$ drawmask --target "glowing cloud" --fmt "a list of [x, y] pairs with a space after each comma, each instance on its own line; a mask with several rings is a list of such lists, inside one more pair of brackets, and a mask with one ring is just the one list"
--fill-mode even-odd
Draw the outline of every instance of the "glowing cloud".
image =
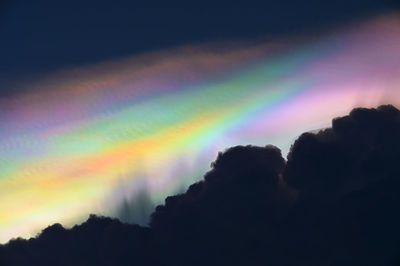
[[[388, 16], [307, 43], [284, 45], [245, 44], [226, 46], [227, 44], [180, 48], [82, 68], [55, 73], [32, 84], [24, 84], [25, 92], [0, 100], [0, 195], [0, 241], [4, 242], [13, 237], [31, 235], [48, 224], [59, 222], [68, 225], [87, 217], [89, 213], [111, 214], [127, 195], [136, 191], [135, 180], [146, 177], [152, 199], [157, 203], [173, 191], [200, 178], [218, 152], [229, 146], [241, 144], [265, 145], [271, 143], [280, 147], [286, 153], [295, 137], [304, 131], [327, 127], [333, 117], [344, 114], [356, 106], [370, 107], [385, 103], [400, 105], [400, 20], [395, 16]], [[126, 186], [125, 190], [115, 189], [122, 185]]]

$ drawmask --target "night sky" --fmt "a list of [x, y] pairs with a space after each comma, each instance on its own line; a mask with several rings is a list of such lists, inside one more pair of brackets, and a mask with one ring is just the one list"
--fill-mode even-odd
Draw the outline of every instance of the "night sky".
[[397, 0], [342, 0], [325, 2], [316, 0], [310, 1], [266, 1], [264, 6], [252, 8], [232, 5], [221, 7], [149, 8], [136, 8], [133, 2], [105, 1], [91, 1], [77, 4], [69, 1], [3, 1], [0, 23], [1, 47], [0, 51], [1, 65], [0, 73], [3, 80], [12, 78], [19, 79], [24, 76], [47, 72], [69, 67], [80, 66], [166, 48], [175, 46], [225, 40], [238, 40], [260, 38], [273, 38], [279, 35], [287, 35], [313, 31], [322, 31], [332, 26], [343, 25], [347, 22], [360, 19], [392, 9], [396, 6]]
[[[264, 1], [264, 5], [251, 8], [236, 5], [207, 7], [137, 8], [132, 1], [98, 1], [79, 3], [71, 1], [3, 1], [0, 7], [0, 244], [17, 237], [32, 237], [51, 224], [59, 223], [68, 228], [85, 221], [90, 214], [104, 215], [141, 226], [120, 230], [120, 221], [93, 216], [85, 223], [66, 233], [92, 242], [92, 237], [82, 237], [84, 231], [111, 223], [116, 235], [126, 230], [147, 240], [151, 249], [162, 250], [171, 232], [179, 236], [181, 242], [192, 241], [186, 234], [192, 226], [216, 229], [209, 224], [207, 209], [216, 211], [216, 225], [230, 223], [221, 218], [224, 212], [236, 222], [221, 239], [229, 240], [235, 227], [252, 228], [247, 222], [261, 208], [271, 211], [283, 225], [278, 229], [271, 221], [270, 228], [283, 236], [280, 247], [291, 248], [286, 242], [292, 232], [298, 240], [305, 239], [296, 229], [314, 221], [331, 226], [336, 217], [345, 220], [359, 202], [348, 194], [367, 195], [365, 201], [386, 204], [388, 198], [371, 184], [380, 184], [391, 196], [392, 179], [381, 181], [378, 170], [385, 169], [385, 179], [397, 175], [393, 160], [398, 156], [396, 139], [400, 102], [400, 8], [397, 0]], [[21, 242], [35, 259], [40, 263], [41, 249], [65, 230], [56, 224], [36, 242]], [[252, 188], [257, 196], [272, 195], [247, 213], [240, 201], [242, 196], [250, 202], [257, 201], [251, 194]], [[298, 265], [346, 265], [326, 260], [329, 248], [321, 245], [321, 258]], [[167, 256], [171, 261], [155, 265], [198, 265], [172, 263], [178, 256], [172, 249], [155, 257]], [[322, 213], [319, 199], [334, 216], [306, 217], [305, 212]], [[303, 231], [313, 236], [325, 235], [327, 229], [309, 226]], [[10, 254], [9, 260], [14, 261], [14, 246], [0, 246], [0, 256]], [[194, 254], [176, 241], [177, 249], [185, 249], [187, 259]], [[147, 230], [154, 230], [156, 240], [147, 238]], [[250, 183], [242, 182], [241, 177], [255, 175]], [[338, 249], [341, 256], [336, 262], [351, 255]], [[62, 246], [74, 237], [63, 235]], [[225, 207], [214, 207], [213, 201], [222, 201]], [[170, 199], [162, 206], [166, 196], [183, 193]], [[259, 223], [260, 237], [268, 235]], [[252, 239], [251, 230], [240, 237]], [[264, 175], [272, 178], [262, 182], [257, 179]], [[314, 180], [326, 175], [326, 183]], [[342, 241], [327, 233], [334, 243]], [[203, 239], [193, 245], [198, 247], [207, 241]], [[347, 229], [354, 225], [337, 223]], [[360, 224], [360, 232], [370, 225]], [[270, 221], [262, 214], [260, 222]], [[250, 254], [252, 245], [243, 248]], [[292, 224], [289, 219], [295, 219], [300, 224]], [[193, 234], [203, 235], [203, 228]], [[257, 252], [258, 238], [253, 244]], [[229, 202], [239, 209], [230, 209]], [[278, 233], [270, 239], [280, 239]], [[316, 236], [314, 244], [322, 241]], [[354, 252], [362, 253], [367, 247]]]

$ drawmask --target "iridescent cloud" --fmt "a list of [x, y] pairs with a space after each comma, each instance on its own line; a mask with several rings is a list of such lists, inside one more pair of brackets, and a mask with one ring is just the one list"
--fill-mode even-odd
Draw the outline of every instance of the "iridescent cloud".
[[[153, 202], [159, 202], [168, 194], [200, 178], [218, 152], [230, 146], [241, 144], [265, 145], [270, 143], [279, 146], [285, 155], [295, 137], [304, 131], [320, 129], [329, 125], [332, 118], [346, 113], [356, 106], [370, 107], [388, 103], [400, 106], [400, 21], [396, 15], [389, 15], [336, 32], [314, 41], [268, 43], [219, 44], [185, 47], [55, 73], [30, 84], [25, 84], [23, 92], [0, 100], [0, 195], [0, 241], [4, 242], [12, 237], [29, 236], [51, 223], [60, 222], [68, 226], [85, 218], [90, 213], [111, 214], [124, 198], [138, 190], [134, 182], [145, 177]], [[117, 189], [122, 183], [125, 189]]]

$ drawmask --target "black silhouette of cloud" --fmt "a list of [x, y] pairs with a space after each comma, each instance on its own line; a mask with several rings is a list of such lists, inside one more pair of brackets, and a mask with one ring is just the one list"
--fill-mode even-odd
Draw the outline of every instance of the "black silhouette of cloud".
[[149, 227], [127, 224], [111, 218], [92, 216], [84, 223], [65, 230], [59, 223], [44, 229], [38, 237], [27, 240], [15, 239], [0, 247], [0, 265], [157, 265], [161, 266], [192, 265], [357, 265], [400, 265], [400, 215], [398, 211], [400, 204], [400, 170], [398, 164], [400, 156], [400, 110], [388, 105], [372, 109], [355, 108], [348, 116], [334, 119], [331, 127], [314, 134], [304, 132], [293, 145], [286, 161], [282, 158], [280, 150], [273, 146], [258, 147], [250, 146], [237, 146], [220, 153], [203, 180], [194, 184], [184, 193], [166, 198], [164, 205], [158, 206], [152, 215]]

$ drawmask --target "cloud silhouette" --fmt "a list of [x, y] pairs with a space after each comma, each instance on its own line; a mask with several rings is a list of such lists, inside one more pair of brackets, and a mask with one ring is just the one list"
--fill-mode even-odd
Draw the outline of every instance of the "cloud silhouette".
[[258, 147], [250, 146], [237, 146], [220, 153], [203, 180], [191, 185], [186, 192], [166, 198], [165, 203], [156, 207], [148, 227], [123, 223], [116, 219], [91, 215], [85, 223], [66, 230], [59, 224], [51, 225], [35, 238], [27, 240], [15, 239], [4, 245], [0, 245], [0, 265], [155, 265], [159, 266], [194, 265], [340, 265], [400, 265], [400, 215], [398, 211], [400, 204], [400, 170], [398, 164], [400, 156], [400, 110], [388, 105], [372, 109], [356, 108], [348, 116], [333, 119], [332, 127], [313, 134], [305, 133], [298, 138], [292, 146], [286, 162], [279, 149], [273, 146]]

